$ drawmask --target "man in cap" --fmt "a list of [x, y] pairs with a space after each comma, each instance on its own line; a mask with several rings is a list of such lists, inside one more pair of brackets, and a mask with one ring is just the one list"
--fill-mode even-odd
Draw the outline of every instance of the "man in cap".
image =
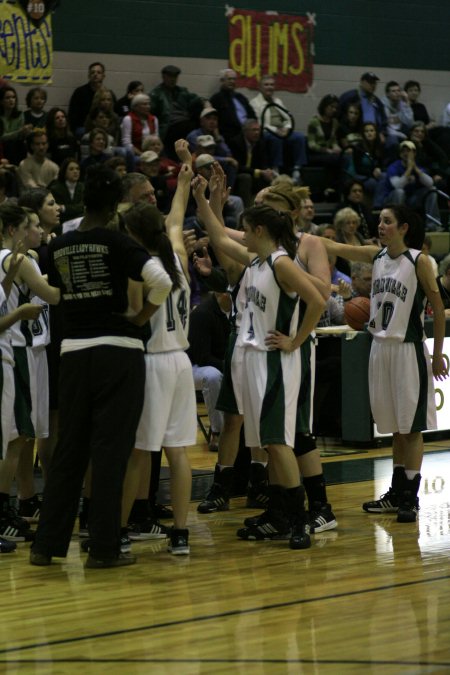
[[340, 112], [342, 117], [349, 106], [356, 103], [360, 105], [362, 113], [362, 121], [365, 123], [374, 123], [381, 134], [385, 134], [387, 122], [384, 107], [382, 102], [375, 94], [375, 92], [379, 78], [374, 72], [364, 72], [360, 79], [359, 88], [347, 91], [340, 96]]
[[432, 190], [434, 184], [431, 176], [421, 167], [416, 164], [416, 147], [412, 141], [406, 140], [401, 142], [399, 148], [400, 158], [389, 165], [386, 171], [384, 204], [405, 204], [414, 209], [425, 209], [425, 226], [428, 231], [443, 231], [437, 199], [437, 193]]
[[203, 107], [203, 100], [196, 94], [190, 91], [185, 87], [180, 87], [177, 83], [181, 70], [175, 65], [165, 65], [161, 72], [162, 82], [153, 89], [150, 94], [152, 111], [159, 120], [159, 133], [165, 145], [168, 155], [173, 159], [177, 159], [174, 149], [174, 142], [180, 138], [185, 138], [190, 131], [196, 127], [196, 122]]
[[227, 178], [227, 185], [232, 188], [234, 185], [236, 179], [238, 164], [237, 160], [233, 157], [230, 150], [223, 140], [218, 142], [211, 134], [203, 134], [196, 137], [193, 153], [197, 156], [203, 153], [207, 153], [213, 156], [216, 161], [222, 166]]
[[[234, 195], [229, 195], [224, 208], [224, 216], [229, 218], [231, 220], [227, 220], [227, 225], [231, 227], [236, 228], [238, 225], [240, 217], [244, 210], [244, 205], [240, 196], [232, 194]], [[212, 167], [216, 160], [211, 154], [203, 152], [205, 153], [198, 155], [194, 161], [195, 171], [209, 181], [212, 174]]]

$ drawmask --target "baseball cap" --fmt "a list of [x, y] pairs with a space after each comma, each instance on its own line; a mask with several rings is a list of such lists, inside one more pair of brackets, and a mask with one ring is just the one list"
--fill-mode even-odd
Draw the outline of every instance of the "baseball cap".
[[162, 68], [161, 74], [165, 74], [174, 75], [178, 75], [182, 72], [181, 71], [177, 66], [171, 65], [167, 65]]
[[195, 167], [198, 169], [211, 164], [215, 162], [215, 159], [209, 154], [201, 154], [196, 158], [195, 163]]
[[207, 107], [203, 109], [200, 114], [200, 119], [208, 115], [214, 114], [216, 115], [218, 114], [216, 109], [212, 107]]
[[141, 162], [147, 163], [151, 163], [159, 159], [159, 155], [153, 151], [145, 151], [140, 155], [139, 160]]
[[363, 80], [370, 82], [380, 81], [379, 80], [380, 78], [374, 73], [372, 72], [364, 72], [360, 79]]
[[413, 141], [405, 140], [401, 142], [399, 147], [400, 147], [401, 150], [404, 147], [406, 147], [412, 150], [416, 151], [416, 146]]
[[208, 147], [214, 145], [215, 145], [215, 141], [212, 135], [199, 135], [196, 140], [197, 145], [201, 146], [202, 147]]

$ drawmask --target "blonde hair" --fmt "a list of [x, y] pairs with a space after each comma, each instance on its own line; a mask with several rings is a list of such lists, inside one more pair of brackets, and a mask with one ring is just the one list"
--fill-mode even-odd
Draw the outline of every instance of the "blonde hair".
[[310, 196], [310, 191], [308, 187], [297, 187], [285, 182], [281, 182], [270, 186], [265, 193], [263, 199], [265, 204], [269, 205], [276, 209], [282, 208], [282, 210], [286, 210], [287, 205], [289, 211], [297, 211], [301, 206], [302, 201]]
[[357, 220], [359, 226], [361, 222], [361, 218], [354, 210], [349, 207], [346, 207], [339, 210], [335, 215], [333, 223], [338, 234], [342, 234], [345, 225], [345, 221], [349, 218]]

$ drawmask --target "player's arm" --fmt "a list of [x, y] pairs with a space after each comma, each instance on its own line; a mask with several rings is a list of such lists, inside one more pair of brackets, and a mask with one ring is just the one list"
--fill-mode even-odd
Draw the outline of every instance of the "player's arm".
[[356, 246], [347, 244], [338, 243], [323, 237], [321, 240], [325, 247], [328, 253], [332, 254], [345, 259], [349, 260], [372, 263], [374, 258], [380, 251], [380, 247], [373, 245]]
[[172, 201], [171, 208], [165, 222], [167, 233], [172, 244], [174, 251], [179, 257], [181, 261], [185, 275], [188, 279], [188, 257], [184, 243], [183, 234], [183, 224], [190, 191], [190, 185], [193, 174], [191, 166], [183, 164], [179, 173], [176, 191]]
[[[49, 285], [46, 279], [43, 275], [40, 274], [28, 259], [25, 256], [21, 263], [18, 277], [26, 284], [33, 294], [50, 304], [57, 305], [60, 301], [60, 289]], [[8, 258], [5, 262], [5, 268], [8, 264]]]
[[310, 280], [309, 276], [302, 270], [287, 256], [281, 256], [275, 262], [276, 277], [279, 284], [285, 292], [295, 292], [306, 304], [306, 310], [303, 316], [301, 324], [296, 336], [292, 338], [276, 331], [268, 335], [265, 341], [268, 346], [275, 349], [281, 349], [285, 351], [293, 351], [301, 346], [313, 330], [326, 306], [326, 302]]
[[206, 227], [208, 234], [210, 238], [210, 242], [214, 249], [220, 250], [237, 262], [243, 265], [249, 265], [251, 261], [255, 256], [249, 254], [245, 247], [230, 239], [226, 233], [222, 225], [213, 212], [208, 203], [205, 196], [205, 192], [207, 185], [206, 180], [198, 175], [192, 182], [193, 192], [197, 205], [200, 219]]
[[445, 311], [430, 261], [425, 255], [420, 255], [417, 260], [416, 269], [418, 279], [433, 310], [433, 322], [434, 344], [432, 359], [433, 376], [440, 380], [445, 379], [448, 375], [448, 367], [446, 362], [443, 357], [443, 344], [445, 333]]
[[299, 247], [304, 249], [307, 257], [307, 263], [310, 280], [326, 301], [330, 295], [331, 283], [331, 277], [327, 254], [321, 238], [313, 235], [303, 235]]

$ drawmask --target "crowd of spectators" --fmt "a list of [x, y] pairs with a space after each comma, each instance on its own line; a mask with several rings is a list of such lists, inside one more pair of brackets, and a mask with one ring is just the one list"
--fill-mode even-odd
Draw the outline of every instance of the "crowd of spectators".
[[[67, 111], [57, 106], [46, 111], [46, 89], [34, 86], [26, 94], [26, 110], [20, 112], [17, 91], [7, 83], [0, 90], [0, 204], [15, 204], [35, 210], [47, 238], [78, 228], [85, 211], [85, 178], [90, 168], [103, 164], [120, 176], [123, 197], [114, 220], [119, 230], [129, 206], [145, 202], [157, 207], [165, 216], [171, 212], [184, 159], [174, 141], [185, 138], [186, 152], [199, 180], [214, 181], [214, 174], [220, 166], [229, 189], [223, 189], [222, 214], [230, 236], [239, 229], [242, 212], [268, 190], [282, 192], [301, 240], [317, 242], [320, 236], [360, 247], [377, 242], [377, 211], [387, 204], [405, 203], [422, 214], [427, 231], [442, 230], [440, 199], [448, 200], [450, 151], [441, 142], [443, 128], [432, 121], [425, 106], [419, 102], [420, 84], [409, 80], [403, 89], [396, 81], [387, 82], [384, 97], [378, 98], [375, 93], [379, 79], [372, 71], [362, 74], [358, 87], [338, 96], [330, 93], [322, 98], [304, 133], [295, 129], [294, 115], [275, 94], [276, 80], [271, 74], [261, 78], [259, 93], [251, 100], [236, 90], [237, 74], [228, 68], [220, 72], [219, 90], [207, 100], [177, 84], [181, 70], [170, 64], [161, 69], [162, 82], [147, 94], [143, 82], [132, 80], [121, 98], [104, 86], [105, 66], [97, 62], [89, 65], [88, 82], [73, 91]], [[212, 438], [209, 449], [216, 450], [224, 419], [214, 408], [223, 374], [224, 337], [230, 311], [230, 295], [224, 289], [208, 296], [208, 284], [195, 261], [204, 256], [215, 270], [218, 266], [194, 198], [186, 196], [184, 215], [185, 244], [190, 256], [191, 297], [192, 320], [190, 337], [196, 389], [201, 390], [209, 413]], [[350, 266], [342, 260], [328, 256], [331, 297], [321, 320], [321, 326], [344, 321], [343, 303], [355, 294], [367, 295], [370, 269]], [[303, 177], [305, 167], [320, 168], [327, 178], [324, 199], [331, 193], [335, 201], [333, 222], [317, 225], [314, 202]], [[450, 310], [450, 263], [444, 258], [437, 281], [446, 306]], [[39, 190], [40, 208], [28, 203], [30, 190]], [[165, 530], [151, 520], [150, 529], [157, 527], [162, 535]], [[45, 221], [46, 208], [54, 215]]]

